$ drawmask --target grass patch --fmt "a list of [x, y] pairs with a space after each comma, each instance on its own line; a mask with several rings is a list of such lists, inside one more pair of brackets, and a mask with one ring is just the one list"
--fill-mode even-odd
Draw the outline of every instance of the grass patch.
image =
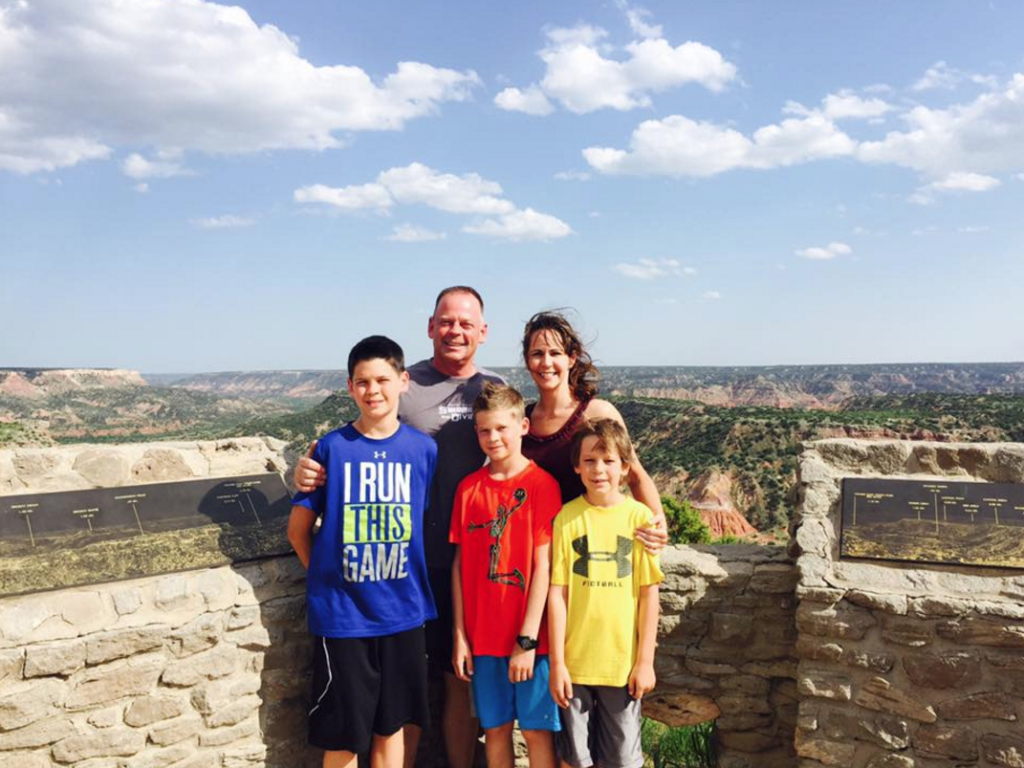
[[650, 719], [643, 718], [641, 736], [643, 750], [646, 757], [645, 768], [717, 768], [717, 756], [715, 746], [715, 722], [710, 721], [693, 726], [672, 728]]

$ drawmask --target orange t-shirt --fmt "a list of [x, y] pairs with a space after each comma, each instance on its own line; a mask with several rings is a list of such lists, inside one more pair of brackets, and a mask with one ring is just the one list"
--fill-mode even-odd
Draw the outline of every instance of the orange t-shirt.
[[[460, 483], [455, 497], [449, 541], [461, 546], [461, 576], [465, 626], [473, 655], [511, 656], [525, 614], [533, 571], [534, 548], [551, 541], [553, 520], [562, 506], [557, 481], [531, 461], [527, 468], [508, 480], [494, 480], [486, 466], [470, 474]], [[538, 636], [540, 654], [547, 653], [548, 643], [546, 620], [542, 619]]]

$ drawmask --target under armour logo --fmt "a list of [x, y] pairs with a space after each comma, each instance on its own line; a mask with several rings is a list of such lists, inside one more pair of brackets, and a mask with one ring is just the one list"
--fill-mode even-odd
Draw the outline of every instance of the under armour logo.
[[387, 458], [387, 452], [385, 451], [374, 451], [374, 457], [375, 459], [382, 458]]
[[617, 536], [617, 551], [589, 551], [588, 535], [575, 539], [572, 543], [573, 550], [579, 555], [572, 568], [573, 572], [585, 578], [590, 578], [589, 567], [591, 562], [615, 562], [617, 567], [617, 578], [621, 579], [632, 574], [632, 562], [633, 540], [625, 537]]

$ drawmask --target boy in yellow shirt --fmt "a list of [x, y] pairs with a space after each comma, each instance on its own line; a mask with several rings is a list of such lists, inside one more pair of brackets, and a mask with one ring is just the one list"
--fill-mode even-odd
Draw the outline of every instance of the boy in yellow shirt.
[[550, 640], [550, 689], [555, 700], [562, 708], [563, 730], [555, 737], [563, 765], [573, 768], [641, 768], [644, 758], [640, 743], [641, 721], [640, 700], [656, 685], [653, 666], [658, 620], [658, 585], [664, 578], [656, 558], [633, 539], [636, 528], [649, 524], [653, 513], [644, 505], [623, 495], [620, 487], [629, 468], [626, 458], [634, 455], [626, 431], [619, 423], [605, 418], [580, 429], [573, 438], [572, 462], [587, 492], [564, 506], [554, 522], [552, 553], [553, 562], [548, 609]]

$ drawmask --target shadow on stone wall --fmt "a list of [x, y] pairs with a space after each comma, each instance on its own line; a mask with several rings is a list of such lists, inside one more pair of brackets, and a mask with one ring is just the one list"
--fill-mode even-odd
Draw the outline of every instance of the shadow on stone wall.
[[798, 703], [794, 647], [796, 638], [794, 588], [798, 573], [782, 548], [750, 545], [671, 547], [661, 556], [666, 579], [661, 592], [662, 611], [656, 667], [659, 686], [645, 704], [645, 714], [669, 725], [693, 724], [716, 718], [720, 768], [778, 768], [795, 765], [793, 742]]
[[[259, 722], [262, 739], [267, 749], [265, 768], [318, 768], [321, 764], [322, 752], [307, 745], [307, 717], [311, 688], [311, 644], [306, 625], [305, 599], [305, 572], [294, 556], [254, 564], [240, 564], [233, 567], [242, 582], [250, 585], [253, 603], [237, 619], [249, 624], [235, 631], [238, 644], [257, 652], [254, 664], [258, 673], [258, 689], [252, 692], [259, 696]], [[238, 685], [228, 686], [225, 692], [228, 696], [247, 696], [245, 681]]]

